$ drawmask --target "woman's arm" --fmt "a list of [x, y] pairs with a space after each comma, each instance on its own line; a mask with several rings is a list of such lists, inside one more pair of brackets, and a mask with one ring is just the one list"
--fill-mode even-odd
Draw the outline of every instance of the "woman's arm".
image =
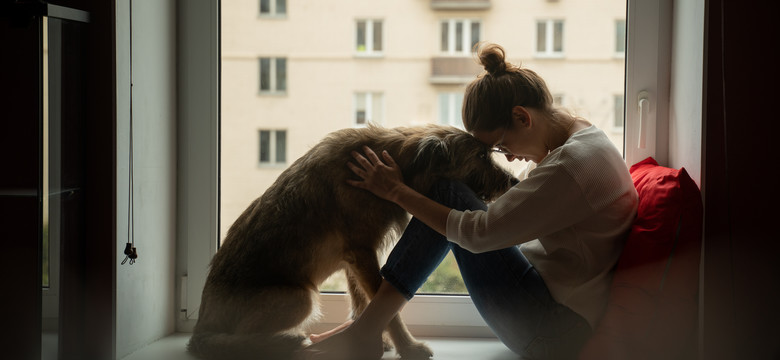
[[364, 147], [365, 156], [356, 152], [351, 153], [360, 166], [349, 162], [348, 167], [363, 180], [346, 180], [350, 185], [367, 190], [384, 199], [396, 203], [412, 215], [436, 231], [446, 236], [447, 219], [451, 209], [436, 202], [419, 193], [405, 184], [400, 169], [386, 150], [382, 152], [384, 163], [368, 146]]

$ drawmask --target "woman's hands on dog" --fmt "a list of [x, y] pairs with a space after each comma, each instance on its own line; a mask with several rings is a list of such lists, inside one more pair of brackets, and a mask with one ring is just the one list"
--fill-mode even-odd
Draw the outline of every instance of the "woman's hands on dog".
[[355, 151], [351, 153], [360, 166], [350, 162], [346, 165], [363, 181], [347, 179], [348, 184], [363, 189], [365, 189], [386, 200], [396, 202], [396, 195], [406, 186], [403, 181], [403, 176], [400, 169], [394, 160], [386, 150], [382, 152], [383, 162], [373, 150], [367, 146], [364, 146], [364, 150], [365, 156]]

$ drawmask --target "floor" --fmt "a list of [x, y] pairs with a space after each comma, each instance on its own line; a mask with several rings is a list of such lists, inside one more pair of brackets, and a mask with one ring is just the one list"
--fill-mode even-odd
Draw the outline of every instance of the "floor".
[[[432, 349], [434, 353], [433, 360], [515, 360], [520, 359], [496, 339], [472, 339], [450, 338], [425, 338], [424, 340]], [[121, 360], [198, 360], [194, 357], [185, 352], [185, 345], [190, 335], [189, 333], [178, 333], [169, 336], [147, 346]], [[394, 351], [384, 353], [383, 360], [398, 358]]]

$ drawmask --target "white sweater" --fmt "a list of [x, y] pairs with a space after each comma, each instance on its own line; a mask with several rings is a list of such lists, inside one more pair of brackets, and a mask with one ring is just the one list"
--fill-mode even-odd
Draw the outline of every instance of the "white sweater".
[[474, 253], [506, 248], [520, 243], [520, 249], [541, 275], [555, 300], [582, 315], [594, 329], [605, 309], [613, 270], [622, 249], [625, 237], [635, 216], [638, 198], [626, 164], [620, 153], [599, 128], [592, 126], [574, 133], [563, 145], [550, 152], [527, 177], [489, 206], [487, 211], [450, 211], [447, 222], [447, 239]]

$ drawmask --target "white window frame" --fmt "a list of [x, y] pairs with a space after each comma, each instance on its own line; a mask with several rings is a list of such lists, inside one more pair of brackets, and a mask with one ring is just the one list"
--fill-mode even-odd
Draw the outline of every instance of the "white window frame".
[[269, 0], [269, 11], [266, 13], [262, 12], [261, 4], [262, 0], [258, 0], [258, 13], [260, 17], [283, 18], [287, 16], [288, 5], [287, 0], [282, 0], [285, 4], [284, 12], [278, 12], [277, 5], [277, 1], [281, 0]]
[[[361, 18], [355, 20], [354, 35], [355, 45], [354, 50], [356, 56], [365, 57], [379, 57], [384, 56], [386, 28], [385, 23], [383, 19], [371, 19]], [[358, 24], [361, 22], [365, 22], [365, 48], [362, 50], [359, 49], [358, 38]], [[379, 23], [382, 29], [380, 44], [380, 50], [374, 50], [374, 31], [376, 23]]]
[[[485, 38], [484, 33], [484, 27], [481, 20], [472, 18], [449, 18], [440, 20], [437, 25], [439, 34], [438, 49], [442, 55], [455, 56], [471, 56], [472, 52], [472, 44], [473, 40], [471, 34], [471, 23], [479, 23], [479, 38], [477, 42]], [[460, 50], [456, 50], [456, 25], [462, 22], [464, 30], [460, 45], [462, 46]], [[443, 37], [442, 26], [445, 22], [447, 25], [448, 48], [443, 50], [441, 40]]]
[[[462, 129], [464, 129], [461, 112], [462, 104], [464, 93], [462, 92], [440, 92], [437, 98], [439, 113], [438, 119], [440, 124], [452, 126]], [[442, 111], [446, 106], [447, 112]]]
[[626, 19], [616, 19], [614, 23], [615, 25], [615, 33], [614, 54], [615, 58], [624, 58], [626, 53], [625, 44], [624, 42], [623, 49], [621, 52], [618, 48], [618, 44], [621, 40], [618, 35], [621, 28], [622, 23], [623, 41], [625, 42], [627, 35]]
[[[373, 92], [368, 91], [364, 92], [356, 92], [353, 97], [353, 127], [365, 127], [370, 123], [379, 125], [383, 125], [384, 111], [384, 105], [385, 101], [383, 92]], [[365, 119], [364, 123], [358, 123], [358, 115], [359, 105], [361, 101], [362, 97], [365, 107]], [[379, 108], [378, 112], [374, 111], [377, 106]]]
[[[535, 36], [534, 47], [534, 55], [538, 58], [563, 58], [565, 55], [566, 43], [566, 38], [565, 34], [566, 30], [566, 22], [562, 19], [554, 19], [536, 19], [534, 31]], [[561, 51], [554, 51], [555, 32], [555, 23], [562, 23], [561, 38]], [[539, 24], [545, 24], [545, 47], [544, 51], [538, 51], [539, 46], [538, 41], [539, 38], [538, 33]]]
[[[287, 129], [258, 129], [258, 149], [257, 153], [258, 157], [258, 162], [259, 166], [264, 167], [272, 166], [276, 167], [279, 166], [283, 166], [287, 164], [287, 157], [288, 151], [286, 150], [288, 138]], [[269, 132], [269, 161], [263, 161], [260, 158], [260, 148], [262, 147], [262, 143], [260, 137], [260, 133], [264, 131]], [[285, 158], [282, 162], [277, 160], [277, 134], [284, 131], [285, 135]]]
[[[216, 252], [218, 234], [219, 154], [219, 3], [206, 0], [189, 0], [203, 5], [182, 15], [193, 21], [183, 22], [180, 33], [186, 34], [180, 42], [187, 81], [199, 85], [180, 87], [181, 109], [179, 136], [179, 153], [184, 155], [179, 161], [179, 216], [177, 253], [180, 258], [177, 274], [181, 279], [177, 296], [183, 309], [176, 325], [179, 331], [191, 331], [196, 321], [202, 291], [210, 259]], [[656, 149], [668, 148], [668, 139], [655, 136], [656, 127], [668, 126], [668, 117], [654, 114], [668, 114], [669, 97], [672, 9], [671, 0], [643, 0], [628, 0], [626, 64], [626, 126], [625, 155], [627, 164], [632, 164], [649, 156], [666, 156], [656, 153]], [[492, 337], [467, 296], [426, 296], [417, 296], [404, 308], [402, 315], [412, 331], [419, 336], [455, 336]], [[323, 327], [342, 322], [346, 318], [348, 302], [344, 294], [323, 294]], [[638, 101], [640, 92], [648, 98], [651, 118], [643, 124], [646, 148], [635, 150], [639, 141], [634, 134], [638, 129]]]
[[[264, 95], [268, 94], [283, 95], [287, 93], [289, 81], [285, 81], [285, 88], [280, 91], [278, 81], [277, 64], [279, 59], [284, 59], [285, 63], [285, 71], [284, 75], [285, 79], [288, 79], [289, 69], [289, 63], [287, 58], [283, 57], [263, 56], [258, 58], [258, 90], [259, 94]], [[262, 90], [262, 66], [261, 64], [264, 59], [269, 59], [269, 90]]]

